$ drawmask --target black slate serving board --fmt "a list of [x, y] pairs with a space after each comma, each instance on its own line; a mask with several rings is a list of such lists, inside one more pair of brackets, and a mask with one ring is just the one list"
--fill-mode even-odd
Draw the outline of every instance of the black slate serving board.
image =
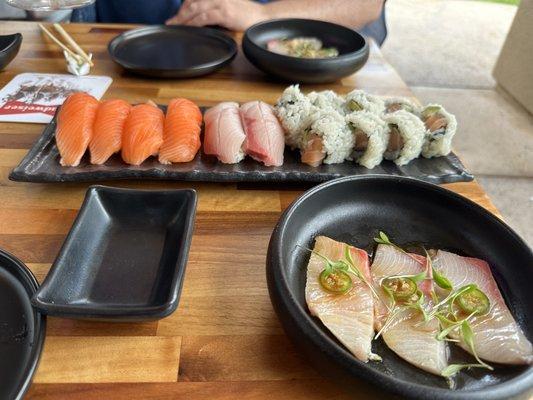
[[186, 163], [163, 165], [152, 157], [139, 166], [130, 166], [124, 163], [118, 154], [114, 155], [103, 165], [91, 165], [87, 153], [78, 167], [62, 167], [59, 163], [59, 153], [55, 141], [56, 117], [47, 125], [39, 138], [21, 162], [9, 175], [9, 179], [16, 181], [37, 182], [83, 182], [122, 179], [176, 180], [185, 181], [222, 182], [297, 182], [318, 183], [341, 177], [355, 175], [378, 174], [395, 175], [412, 177], [436, 184], [472, 181], [473, 177], [465, 168], [455, 154], [432, 159], [419, 158], [400, 168], [390, 161], [385, 161], [374, 169], [370, 170], [347, 161], [343, 164], [323, 165], [315, 168], [301, 163], [299, 153], [286, 148], [284, 163], [281, 167], [267, 167], [249, 157], [237, 164], [231, 165], [221, 163], [213, 156], [203, 154], [202, 148], [193, 161]]

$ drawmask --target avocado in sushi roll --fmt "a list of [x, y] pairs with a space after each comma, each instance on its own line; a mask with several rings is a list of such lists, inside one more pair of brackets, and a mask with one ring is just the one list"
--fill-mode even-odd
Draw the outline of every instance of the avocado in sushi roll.
[[352, 112], [368, 111], [377, 115], [381, 115], [385, 110], [385, 106], [384, 102], [381, 98], [367, 93], [362, 90], [354, 90], [349, 93], [346, 96], [344, 105], [345, 113], [348, 114]]
[[352, 113], [346, 117], [346, 121], [351, 129], [354, 136], [354, 149], [351, 157], [359, 164], [371, 169], [380, 164], [383, 158], [384, 153], [387, 147], [389, 134], [387, 125], [379, 116], [367, 111], [361, 111]]
[[456, 132], [457, 126], [457, 122], [455, 116], [447, 112], [442, 106], [434, 104], [428, 104], [421, 112], [420, 117], [428, 131], [426, 139], [423, 146], [422, 153], [424, 157], [429, 158], [448, 155], [451, 152], [452, 140]]
[[420, 155], [426, 135], [426, 129], [423, 122], [415, 115], [404, 110], [400, 110], [386, 115], [383, 118], [388, 126], [389, 138], [386, 151], [384, 155], [385, 159], [394, 161], [399, 166], [405, 165]]

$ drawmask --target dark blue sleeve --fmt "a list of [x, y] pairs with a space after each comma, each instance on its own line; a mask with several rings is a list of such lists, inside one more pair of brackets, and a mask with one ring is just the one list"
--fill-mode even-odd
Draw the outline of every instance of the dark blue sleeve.
[[162, 24], [169, 18], [176, 14], [181, 4], [181, 0], [96, 0], [95, 4], [74, 11], [71, 19], [74, 22], [107, 22], [111, 23], [115, 22], [126, 23], [153, 24]]

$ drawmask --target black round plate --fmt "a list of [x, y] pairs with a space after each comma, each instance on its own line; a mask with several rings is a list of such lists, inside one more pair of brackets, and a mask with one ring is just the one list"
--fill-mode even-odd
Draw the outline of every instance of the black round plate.
[[127, 70], [135, 73], [158, 78], [189, 78], [209, 74], [230, 63], [238, 52], [236, 42], [218, 29], [182, 26], [151, 26], [128, 31], [114, 38], [109, 44], [108, 49], [112, 59]]
[[[533, 340], [533, 296], [531, 286], [533, 279], [533, 255], [530, 248], [505, 224], [486, 210], [465, 198], [438, 186], [408, 178], [372, 175], [337, 179], [313, 188], [298, 199], [285, 211], [272, 235], [267, 258], [267, 278], [271, 300], [287, 334], [315, 368], [326, 375], [340, 381], [343, 387], [361, 390], [362, 379], [375, 385], [378, 390], [385, 390], [410, 398], [439, 400], [444, 399], [507, 399], [533, 387], [533, 368], [529, 366], [497, 366], [493, 372], [479, 369], [460, 373], [455, 390], [449, 390], [445, 380], [416, 368], [399, 358], [379, 340], [374, 343], [375, 349], [383, 358], [383, 362], [362, 363], [353, 357], [327, 330], [320, 322], [309, 314], [304, 297], [308, 253], [296, 246], [312, 247], [315, 236], [320, 234], [372, 251], [373, 239], [380, 230], [385, 231], [396, 244], [404, 245], [415, 242], [434, 248], [441, 248], [486, 260], [491, 266], [493, 274], [510, 309], [529, 339]], [[455, 356], [466, 356], [462, 350], [454, 350]]]
[[[250, 62], [263, 71], [290, 82], [317, 83], [331, 82], [354, 73], [366, 63], [369, 55], [369, 47], [364, 37], [355, 31], [346, 27], [328, 22], [304, 19], [279, 19], [263, 22], [252, 26], [245, 32], [242, 43], [243, 51]], [[315, 37], [321, 40], [326, 47], [335, 46], [339, 51], [339, 57], [314, 59], [293, 57], [279, 54], [267, 50], [267, 42], [273, 39], [303, 37]]]
[[30, 299], [39, 287], [35, 278], [22, 262], [0, 249], [0, 383], [0, 399], [22, 399], [29, 387], [34, 373], [37, 367], [43, 345], [45, 333], [45, 317], [32, 308]]

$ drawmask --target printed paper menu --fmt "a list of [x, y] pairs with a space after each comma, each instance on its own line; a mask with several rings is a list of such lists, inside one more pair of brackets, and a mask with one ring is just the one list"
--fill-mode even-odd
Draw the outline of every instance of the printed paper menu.
[[81, 91], [89, 93], [98, 99], [102, 97], [112, 82], [112, 78], [105, 76], [85, 76], [79, 77], [70, 75], [56, 74], [24, 73], [18, 75], [0, 90], [0, 121], [11, 122], [49, 123], [52, 119], [58, 106], [62, 104], [69, 94]]

